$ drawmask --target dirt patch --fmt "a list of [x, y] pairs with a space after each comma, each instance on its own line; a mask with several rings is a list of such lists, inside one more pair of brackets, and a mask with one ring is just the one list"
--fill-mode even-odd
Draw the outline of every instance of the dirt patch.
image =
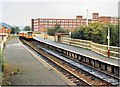
[[12, 74], [13, 75], [19, 74], [19, 68], [16, 68], [14, 65], [4, 64], [4, 69], [2, 77], [3, 78], [2, 85], [12, 85], [11, 78]]

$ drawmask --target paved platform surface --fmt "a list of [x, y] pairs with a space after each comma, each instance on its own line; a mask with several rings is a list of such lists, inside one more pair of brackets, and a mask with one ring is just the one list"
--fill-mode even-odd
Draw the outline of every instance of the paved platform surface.
[[41, 38], [41, 37], [36, 36], [35, 38], [34, 36], [34, 39], [48, 44], [54, 45], [54, 46], [69, 50], [69, 51], [81, 54], [81, 55], [89, 57], [93, 59], [98, 60], [102, 62], [104, 62], [111, 65], [119, 66], [120, 68], [119, 62], [120, 64], [120, 60], [111, 58], [105, 57], [92, 51], [84, 49], [77, 47], [64, 44], [60, 43], [57, 43], [53, 41]]
[[4, 50], [4, 54], [5, 58], [4, 59], [6, 64], [11, 65], [17, 68], [19, 68], [20, 74], [14, 75], [11, 76], [11, 79], [12, 85], [66, 85], [71, 84], [69, 80], [68, 80], [64, 77], [62, 77], [59, 75], [60, 74], [53, 71], [49, 71], [51, 70], [49, 69], [39, 61], [32, 56], [23, 46], [23, 45], [19, 43], [18, 39], [11, 39], [7, 44], [5, 49]]

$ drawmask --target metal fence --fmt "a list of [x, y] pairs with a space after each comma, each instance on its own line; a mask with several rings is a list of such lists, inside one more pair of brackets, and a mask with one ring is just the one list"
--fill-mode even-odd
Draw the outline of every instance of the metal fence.
[[[107, 51], [108, 53], [107, 48], [109, 46], [106, 45], [98, 44], [91, 41], [84, 40], [78, 39], [76, 39], [64, 37], [62, 39], [62, 43], [69, 44], [70, 46], [70, 44], [74, 46], [85, 48], [95, 52], [104, 56], [108, 57]], [[120, 52], [119, 54], [120, 48], [120, 47], [110, 46], [110, 57], [112, 58], [116, 58], [117, 60], [120, 56]]]

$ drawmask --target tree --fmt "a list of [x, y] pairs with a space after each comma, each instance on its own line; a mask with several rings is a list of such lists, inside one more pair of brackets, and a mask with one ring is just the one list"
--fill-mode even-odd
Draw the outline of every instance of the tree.
[[55, 27], [55, 31], [59, 30], [60, 28], [61, 30], [61, 26], [58, 24], [56, 24]]
[[86, 30], [85, 32], [86, 27], [84, 26], [80, 26], [77, 30], [72, 32], [71, 37], [73, 38], [80, 39], [84, 39], [85, 40], [86, 39], [85, 35], [87, 34], [85, 34]]
[[19, 27], [15, 27], [15, 33], [18, 34], [20, 30]]
[[117, 25], [111, 25], [109, 26], [110, 28], [110, 45], [117, 46], [119, 46], [119, 26]]
[[25, 26], [24, 29], [24, 31], [31, 31], [32, 29], [31, 30], [30, 26]]
[[53, 29], [49, 28], [47, 31], [48, 34], [52, 36], [56, 35], [55, 34], [55, 29]]
[[15, 28], [13, 26], [11, 29], [11, 33], [10, 31], [11, 34], [15, 34]]
[[11, 34], [16, 34], [14, 33], [18, 34], [20, 30], [18, 26], [15, 26], [11, 28]]
[[58, 23], [57, 25], [56, 23], [55, 28], [51, 29], [53, 28], [50, 29], [50, 27], [47, 31], [48, 34], [52, 36], [55, 36], [55, 33], [68, 33], [68, 30], [66, 30], [62, 29], [60, 25]]
[[[87, 26], [80, 26], [79, 29], [78, 27], [76, 31], [72, 32], [72, 36], [70, 37], [77, 39], [89, 40], [96, 43], [103, 44], [107, 45], [108, 40], [107, 39], [108, 32], [107, 34], [108, 29], [105, 27], [102, 26], [106, 24], [100, 23], [92, 23]], [[114, 25], [108, 24], [106, 25], [109, 26], [110, 30], [110, 45], [117, 46], [119, 45], [119, 30], [118, 25]]]

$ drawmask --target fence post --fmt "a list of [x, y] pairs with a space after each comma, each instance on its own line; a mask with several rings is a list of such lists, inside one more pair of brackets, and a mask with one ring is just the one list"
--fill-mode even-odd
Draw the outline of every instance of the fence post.
[[[108, 56], [107, 52], [108, 54], [106, 47], [108, 46], [106, 45], [98, 44], [91, 41], [89, 44], [90, 49], [89, 47], [90, 50], [102, 55], [107, 57]], [[120, 55], [120, 53], [113, 49], [118, 49], [119, 51], [120, 47], [110, 46], [113, 50], [111, 50], [111, 54], [108, 55], [112, 58], [118, 58], [116, 59], [120, 58], [116, 55]], [[87, 44], [86, 46], [86, 43], [83, 42], [88, 42], [89, 41], [85, 40], [79, 40], [80, 45], [79, 43], [78, 45], [77, 43], [77, 47], [79, 45], [79, 47], [87, 48], [85, 47], [88, 46], [88, 43]], [[78, 40], [72, 38], [71, 41], [71, 45], [76, 46], [76, 44], [73, 42], [78, 42]], [[69, 44], [70, 44], [70, 38], [68, 38], [64, 37], [63, 40], [63, 44], [65, 39], [67, 42], [64, 43]], [[72, 45], [72, 43], [73, 43], [73, 44]]]

